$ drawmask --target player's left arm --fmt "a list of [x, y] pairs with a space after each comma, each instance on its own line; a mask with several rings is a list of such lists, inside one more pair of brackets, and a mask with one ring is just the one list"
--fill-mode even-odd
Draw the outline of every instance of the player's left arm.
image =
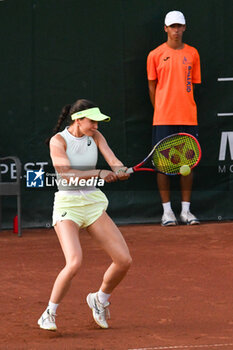
[[119, 160], [109, 146], [104, 136], [97, 130], [94, 135], [93, 137], [96, 144], [97, 144], [98, 148], [108, 164], [111, 168], [117, 175], [120, 180], [124, 180], [129, 178], [129, 174], [126, 174], [127, 167], [125, 167], [123, 163]]

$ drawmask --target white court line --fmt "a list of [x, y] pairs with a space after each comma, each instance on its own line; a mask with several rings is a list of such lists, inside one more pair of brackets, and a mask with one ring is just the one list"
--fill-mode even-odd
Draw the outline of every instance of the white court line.
[[217, 116], [233, 116], [233, 113], [217, 113]]
[[137, 348], [127, 349], [130, 350], [163, 350], [184, 349], [198, 349], [209, 348], [207, 349], [215, 348], [213, 349], [219, 348], [233, 346], [233, 343], [228, 343], [230, 344], [221, 344], [197, 345], [192, 345], [168, 346], [147, 347], [145, 348]]
[[233, 81], [233, 77], [227, 77], [225, 78], [218, 78], [217, 81]]

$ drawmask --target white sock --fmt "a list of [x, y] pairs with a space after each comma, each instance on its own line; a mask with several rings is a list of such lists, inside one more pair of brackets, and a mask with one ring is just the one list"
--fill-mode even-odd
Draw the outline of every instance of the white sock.
[[105, 304], [105, 302], [107, 302], [111, 294], [107, 294], [101, 291], [101, 288], [98, 292], [98, 299], [101, 304]]
[[190, 209], [190, 202], [181, 201], [183, 202], [181, 202], [182, 208], [182, 212], [183, 212], [187, 213]]
[[49, 309], [51, 313], [56, 314], [57, 306], [58, 308], [59, 304], [56, 304], [50, 301], [49, 301], [47, 309]]
[[171, 206], [171, 202], [165, 202], [167, 203], [162, 203], [163, 209], [165, 214], [166, 211], [167, 212], [171, 211], [172, 210]]

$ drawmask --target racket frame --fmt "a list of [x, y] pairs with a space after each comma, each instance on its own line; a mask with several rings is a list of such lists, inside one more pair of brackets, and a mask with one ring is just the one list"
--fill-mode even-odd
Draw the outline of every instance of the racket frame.
[[[197, 166], [200, 161], [202, 154], [201, 148], [198, 140], [192, 135], [187, 133], [181, 132], [182, 133], [178, 133], [172, 134], [164, 138], [157, 143], [153, 148], [146, 158], [144, 158], [141, 162], [134, 166], [127, 169], [127, 173], [132, 173], [141, 171], [158, 172], [167, 175], [171, 176], [176, 175], [180, 175], [180, 173], [176, 173], [172, 174], [171, 173], [167, 173], [160, 171], [155, 168], [153, 169], [154, 168], [140, 167], [147, 162], [147, 161], [152, 155], [158, 146], [167, 139], [179, 135], [183, 136], [187, 136], [193, 139], [196, 143], [198, 147], [199, 152], [199, 156], [198, 159], [195, 164], [193, 164], [190, 168], [192, 169]], [[182, 163], [181, 167], [183, 165]]]

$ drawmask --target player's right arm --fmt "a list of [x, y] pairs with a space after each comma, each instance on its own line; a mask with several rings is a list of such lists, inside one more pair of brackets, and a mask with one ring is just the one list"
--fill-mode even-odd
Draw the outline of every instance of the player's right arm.
[[152, 104], [152, 105], [154, 109], [155, 103], [155, 97], [157, 82], [158, 77], [157, 70], [157, 64], [156, 55], [157, 49], [151, 51], [148, 56], [147, 59], [147, 71], [148, 87], [150, 100]]
[[148, 87], [150, 100], [152, 104], [152, 105], [154, 109], [155, 101], [155, 97], [157, 82], [157, 80], [148, 80]]

